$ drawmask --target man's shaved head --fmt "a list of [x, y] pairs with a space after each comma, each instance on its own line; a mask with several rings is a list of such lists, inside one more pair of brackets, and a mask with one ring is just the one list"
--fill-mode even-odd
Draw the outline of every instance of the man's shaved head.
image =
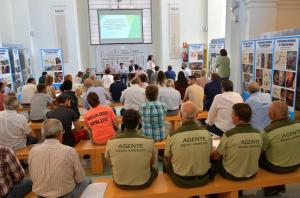
[[288, 119], [288, 106], [285, 102], [279, 101], [275, 101], [270, 105], [269, 110], [269, 116], [273, 122], [275, 120]]
[[180, 110], [183, 122], [187, 121], [191, 121], [195, 120], [195, 119], [197, 115], [198, 110], [196, 105], [193, 103], [189, 101], [186, 101], [188, 102], [183, 103], [181, 107], [181, 110]]

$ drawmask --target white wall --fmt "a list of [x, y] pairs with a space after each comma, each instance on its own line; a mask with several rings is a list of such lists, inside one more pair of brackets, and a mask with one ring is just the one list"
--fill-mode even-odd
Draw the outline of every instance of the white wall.
[[212, 39], [223, 38], [225, 37], [225, 33], [226, 13], [226, 0], [208, 0], [208, 42], [209, 44]]
[[11, 4], [11, 0], [0, 0], [0, 32], [3, 44], [4, 43], [11, 43], [15, 42], [14, 37], [14, 32], [13, 20]]

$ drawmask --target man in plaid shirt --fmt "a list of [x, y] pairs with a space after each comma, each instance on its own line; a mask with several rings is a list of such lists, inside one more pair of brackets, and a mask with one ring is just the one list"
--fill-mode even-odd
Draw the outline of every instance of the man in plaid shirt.
[[149, 136], [153, 138], [154, 141], [160, 141], [164, 139], [165, 139], [165, 134], [166, 130], [164, 120], [165, 120], [166, 108], [164, 104], [158, 101], [157, 102], [158, 96], [158, 87], [155, 85], [148, 85], [145, 92], [148, 101], [140, 107], [140, 114], [142, 118], [142, 132], [145, 136]]
[[13, 198], [22, 198], [27, 194], [31, 192], [32, 184], [31, 180], [27, 178], [24, 178], [25, 173], [20, 163], [16, 157], [14, 151], [5, 146], [1, 145], [0, 146], [0, 197]]

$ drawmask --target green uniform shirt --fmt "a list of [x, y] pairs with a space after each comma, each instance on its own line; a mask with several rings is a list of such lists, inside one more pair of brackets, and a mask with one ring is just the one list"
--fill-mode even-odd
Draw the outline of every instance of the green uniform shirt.
[[211, 167], [210, 158], [212, 146], [212, 140], [211, 136], [207, 130], [199, 126], [193, 122], [185, 123], [173, 133], [167, 136], [166, 144], [165, 149], [165, 157], [171, 157], [171, 161], [174, 171], [177, 175], [184, 176], [200, 176], [206, 174]]
[[224, 134], [216, 151], [222, 156], [222, 161], [224, 169], [233, 176], [241, 178], [247, 178], [253, 176], [257, 171], [259, 167], [258, 163], [261, 152], [262, 145], [263, 145], [261, 133], [255, 129], [249, 124], [241, 124], [230, 130], [225, 133]]
[[216, 62], [217, 74], [220, 76], [218, 77], [225, 78], [229, 78], [230, 76], [230, 59], [226, 56], [218, 56], [216, 60]]
[[263, 133], [263, 141], [264, 139], [263, 151], [265, 151], [265, 155], [268, 161], [272, 163], [273, 165], [281, 167], [287, 167], [294, 166], [300, 164], [300, 124], [292, 121], [286, 120], [281, 120], [277, 121], [273, 121], [270, 125], [266, 127]]
[[132, 186], [145, 184], [151, 176], [150, 166], [151, 166], [150, 162], [152, 157], [157, 155], [157, 150], [154, 143], [153, 139], [148, 138], [141, 135], [136, 132], [129, 132], [125, 131], [125, 132], [115, 137], [108, 141], [106, 148], [105, 157], [109, 160], [111, 160], [114, 181], [120, 185], [128, 185]]

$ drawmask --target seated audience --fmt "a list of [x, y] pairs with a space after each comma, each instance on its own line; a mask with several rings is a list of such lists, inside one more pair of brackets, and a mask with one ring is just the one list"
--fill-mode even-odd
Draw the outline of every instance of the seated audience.
[[250, 123], [251, 115], [251, 109], [249, 105], [244, 103], [238, 103], [233, 106], [231, 117], [233, 122], [235, 126], [234, 128], [226, 132], [222, 138], [216, 150], [213, 154], [213, 159], [220, 159], [219, 167], [219, 171], [222, 176], [227, 179], [240, 181], [241, 180], [246, 180], [254, 177], [259, 169], [259, 160], [263, 143], [263, 140], [260, 132], [252, 127]]
[[82, 79], [83, 83], [88, 77], [89, 79], [91, 72], [91, 68], [86, 68], [86, 72], [83, 74]]
[[235, 127], [229, 115], [231, 114], [232, 110], [232, 106], [237, 103], [241, 103], [244, 101], [243, 100], [239, 93], [233, 92], [233, 85], [232, 81], [228, 80], [223, 80], [221, 84], [222, 88], [222, 94], [220, 94], [216, 95], [214, 99], [210, 109], [208, 113], [208, 117], [206, 121], [208, 129], [211, 132], [215, 135], [222, 137], [225, 132]]
[[141, 87], [145, 89], [149, 84], [148, 83], [148, 78], [146, 74], [141, 74], [139, 77], [141, 81], [140, 84]]
[[268, 115], [269, 106], [270, 106], [272, 102], [271, 97], [269, 93], [263, 93], [259, 91], [261, 89], [260, 88], [257, 82], [253, 82], [249, 84], [248, 89], [249, 93], [251, 94], [249, 98], [244, 102], [248, 104], [249, 104], [252, 110], [252, 114], [251, 121], [252, 126], [258, 130], [262, 131], [266, 126], [270, 124], [271, 121]]
[[54, 100], [56, 97], [56, 92], [54, 87], [53, 86], [53, 80], [54, 80], [52, 76], [48, 75], [45, 80], [46, 89], [46, 93], [52, 97]]
[[179, 91], [181, 95], [181, 99], [183, 99], [185, 94], [185, 92], [188, 86], [189, 86], [188, 81], [183, 72], [184, 71], [180, 71], [178, 74], [178, 78], [176, 82], [175, 83], [175, 89]]
[[46, 113], [49, 111], [48, 106], [51, 106], [51, 108], [54, 108], [51, 96], [49, 96], [46, 92], [46, 86], [43, 84], [38, 84], [37, 87], [37, 93], [33, 95], [33, 96], [31, 99], [30, 112], [29, 117], [32, 122], [43, 122], [46, 117]]
[[5, 98], [4, 91], [4, 83], [2, 82], [0, 82], [0, 111], [4, 111], [4, 96]]
[[147, 100], [141, 107], [140, 105], [140, 114], [142, 118], [142, 133], [143, 135], [152, 137], [154, 141], [160, 141], [164, 139], [165, 139], [166, 131], [165, 123], [164, 122], [166, 113], [166, 109], [165, 105], [158, 101], [158, 87], [155, 85], [150, 85], [146, 88], [145, 92]]
[[154, 68], [154, 72], [151, 74], [150, 78], [149, 82], [150, 80], [150, 84], [155, 84], [157, 79], [157, 77], [160, 67], [159, 66], [155, 66]]
[[145, 89], [140, 86], [140, 82], [141, 82], [140, 78], [136, 77], [132, 80], [132, 86], [123, 91], [121, 96], [120, 101], [124, 104], [124, 108], [121, 110], [121, 114], [122, 116], [124, 112], [129, 109], [133, 109], [138, 111], [140, 106], [145, 103], [146, 99], [145, 93]]
[[194, 76], [190, 76], [189, 79], [189, 85], [186, 90], [183, 101], [188, 101], [188, 100], [194, 103], [197, 107], [199, 112], [202, 112], [203, 110], [203, 105], [204, 93], [204, 89], [197, 84], [197, 78]]
[[168, 69], [165, 73], [167, 79], [172, 79], [174, 82], [176, 78], [176, 73], [172, 70], [172, 66], [170, 65], [169, 64]]
[[92, 134], [92, 140], [94, 144], [106, 144], [108, 140], [112, 137], [116, 135], [116, 130], [118, 127], [118, 121], [116, 116], [111, 107], [104, 105], [100, 105], [100, 103], [98, 95], [94, 92], [90, 92], [87, 97], [88, 103], [90, 104], [91, 108], [84, 115], [84, 120], [86, 124], [87, 127], [91, 130]]
[[32, 188], [32, 183], [30, 179], [28, 178], [24, 178], [25, 174], [25, 172], [19, 161], [16, 156], [13, 150], [3, 145], [0, 145], [0, 197], [7, 198], [21, 198], [25, 197], [25, 195], [31, 192]]
[[157, 75], [156, 82], [156, 86], [157, 84], [158, 88], [165, 87], [166, 76], [165, 75], [163, 71], [159, 71]]
[[204, 89], [206, 84], [210, 81], [209, 80], [206, 76], [206, 72], [204, 69], [200, 71], [200, 78], [197, 79], [197, 84], [203, 88]]
[[157, 151], [153, 139], [145, 137], [139, 134], [137, 130], [141, 119], [139, 114], [136, 110], [130, 109], [124, 113], [123, 118], [123, 123], [125, 127], [125, 132], [121, 133], [115, 137], [108, 141], [106, 148], [105, 157], [112, 165], [113, 178], [115, 183], [119, 188], [127, 190], [134, 189], [141, 189], [149, 187], [157, 176], [159, 171], [153, 167], [157, 155]]
[[102, 78], [103, 86], [105, 89], [109, 89], [111, 84], [114, 82], [113, 77], [110, 73], [112, 71], [108, 68], [106, 68], [104, 72], [104, 74]]
[[215, 96], [219, 94], [221, 94], [221, 85], [222, 79], [220, 78], [219, 77], [217, 73], [213, 73], [211, 76], [211, 81], [206, 84], [204, 90], [204, 95], [205, 93], [204, 100], [204, 106], [207, 111], [209, 111], [210, 108]]
[[47, 77], [47, 73], [45, 70], [43, 73], [42, 71], [42, 75], [39, 79], [38, 83], [40, 84], [44, 84], [45, 83], [46, 75]]
[[103, 87], [95, 87], [93, 83], [92, 79], [89, 78], [84, 81], [84, 83], [86, 88], [86, 92], [82, 95], [83, 101], [83, 106], [85, 109], [89, 109], [90, 107], [87, 100], [87, 96], [90, 92], [94, 92], [98, 95], [100, 102], [101, 105], [108, 105], [111, 98], [109, 94], [110, 93], [107, 93]]
[[177, 186], [182, 187], [188, 188], [205, 185], [210, 179], [210, 170], [211, 166], [210, 159], [212, 148], [212, 139], [210, 133], [204, 128], [198, 125], [197, 121], [196, 123], [198, 109], [196, 105], [191, 102], [185, 102], [181, 108], [182, 126], [167, 136], [165, 150], [164, 171], [166, 171], [173, 181]]
[[[267, 126], [264, 130], [263, 135], [264, 144], [263, 145], [263, 153], [260, 160], [260, 167], [269, 171], [282, 174], [285, 173], [290, 173], [295, 171], [298, 169], [300, 162], [300, 151], [299, 153], [300, 138], [299, 134], [300, 128], [300, 123], [289, 120], [288, 115], [288, 107], [286, 103], [281, 101], [275, 101], [270, 105], [269, 110], [269, 116], [272, 120], [271, 124]], [[265, 195], [270, 196], [275, 195], [279, 195], [280, 192], [285, 192], [285, 185], [280, 185], [282, 186], [277, 186], [264, 188]]]
[[6, 96], [4, 99], [4, 111], [0, 112], [0, 124], [1, 128], [0, 133], [0, 144], [5, 145], [14, 150], [25, 148], [27, 143], [28, 144], [35, 143], [37, 139], [30, 137], [31, 132], [31, 128], [29, 126], [26, 118], [22, 115], [17, 113], [17, 110], [19, 106], [19, 102], [15, 96]]
[[75, 146], [75, 142], [74, 135], [72, 131], [72, 123], [74, 126], [76, 131], [80, 131], [80, 126], [78, 120], [79, 118], [75, 112], [70, 108], [71, 104], [71, 99], [70, 95], [63, 93], [61, 94], [60, 94], [56, 100], [58, 107], [48, 112], [46, 115], [48, 119], [58, 119], [62, 123], [64, 131], [62, 142], [65, 145], [71, 146]]
[[149, 75], [145, 72], [144, 71], [142, 67], [139, 67], [138, 70], [135, 71], [135, 77], [138, 77], [142, 74], [146, 74], [147, 76]]
[[184, 73], [185, 77], [188, 79], [188, 77], [192, 75], [192, 72], [191, 71], [188, 67], [186, 63], [182, 63], [182, 64], [181, 68]]
[[25, 106], [29, 106], [30, 104], [31, 99], [34, 94], [36, 93], [37, 89], [36, 83], [34, 78], [30, 78], [27, 80], [27, 84], [22, 87], [21, 94], [21, 104]]
[[76, 150], [68, 146], [61, 144], [64, 133], [64, 129], [62, 123], [56, 119], [48, 119], [42, 123], [42, 136], [45, 140], [44, 142], [34, 147], [30, 150], [28, 158], [29, 170], [33, 185], [31, 190], [39, 197], [48, 197], [75, 198], [80, 197], [81, 194], [91, 182], [90, 178], [85, 177], [85, 173]]
[[80, 117], [80, 114], [78, 106], [78, 99], [76, 95], [75, 91], [72, 91], [73, 85], [72, 81], [67, 79], [68, 80], [64, 81], [60, 88], [62, 93], [64, 93], [70, 96], [71, 102], [70, 106], [68, 107], [71, 109], [75, 112], [78, 118]]
[[73, 76], [70, 74], [66, 74], [64, 77], [64, 81], [72, 81], [73, 83]]
[[174, 82], [172, 79], [168, 79], [166, 82], [166, 87], [161, 88], [159, 91], [159, 101], [165, 104], [167, 112], [166, 113], [167, 116], [171, 116], [178, 115], [180, 106], [181, 104], [181, 96], [179, 92], [180, 91], [175, 90], [174, 86]]
[[126, 88], [126, 86], [122, 81], [121, 83], [120, 76], [121, 75], [117, 74], [115, 75], [114, 76], [114, 81], [110, 86], [109, 92], [111, 93], [111, 97], [114, 103], [115, 102], [120, 102], [120, 98], [122, 93]]

